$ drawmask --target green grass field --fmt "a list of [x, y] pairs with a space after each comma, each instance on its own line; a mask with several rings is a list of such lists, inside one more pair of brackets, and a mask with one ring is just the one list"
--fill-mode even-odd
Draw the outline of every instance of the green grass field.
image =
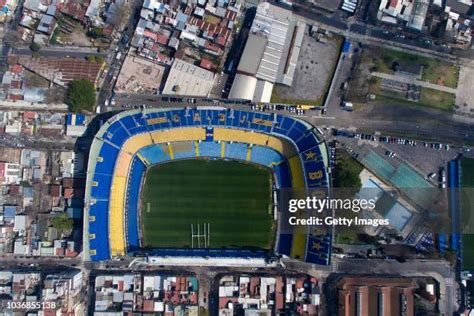
[[[145, 248], [167, 247], [176, 248], [186, 248], [191, 247], [191, 223], [197, 230], [197, 224], [210, 223], [210, 248], [259, 248], [268, 249], [272, 246], [273, 238], [273, 218], [270, 211], [271, 207], [271, 174], [269, 170], [253, 165], [233, 161], [211, 160], [183, 160], [157, 165], [147, 171], [142, 197], [141, 212], [142, 227]], [[197, 242], [197, 237], [193, 240], [196, 248]]]

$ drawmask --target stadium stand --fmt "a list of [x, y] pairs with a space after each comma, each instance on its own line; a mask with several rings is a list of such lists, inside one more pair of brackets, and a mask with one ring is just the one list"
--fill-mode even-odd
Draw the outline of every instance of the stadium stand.
[[278, 164], [283, 160], [286, 158], [282, 156], [282, 155], [270, 148], [261, 146], [253, 146], [252, 149], [250, 160], [252, 162], [266, 166], [272, 166]]
[[199, 156], [202, 157], [220, 157], [221, 153], [221, 146], [219, 143], [206, 141], [204, 142], [200, 142], [199, 145]]
[[231, 159], [246, 160], [247, 150], [248, 145], [243, 143], [227, 143], [225, 150], [225, 157]]
[[299, 156], [294, 156], [289, 159], [290, 173], [291, 171], [292, 187], [295, 188], [303, 188], [305, 187], [305, 183], [303, 173], [303, 171], [301, 167], [300, 160]]
[[[253, 163], [272, 166], [276, 188], [322, 188], [327, 195], [329, 186], [327, 151], [324, 144], [318, 139], [311, 125], [296, 118], [280, 115], [211, 107], [180, 109], [141, 109], [119, 113], [102, 125], [91, 147], [86, 188], [86, 217], [84, 233], [89, 242], [84, 244], [84, 259], [94, 261], [105, 260], [140, 249], [139, 224], [139, 199], [141, 184], [148, 166], [174, 159], [201, 157], [247, 160]], [[298, 253], [298, 257], [312, 263], [329, 264], [331, 247], [331, 234], [316, 235], [308, 231], [282, 232], [277, 239], [276, 252], [283, 254]], [[172, 255], [190, 254], [188, 249], [177, 249]], [[219, 256], [220, 250], [208, 250], [209, 256]], [[236, 251], [237, 255], [249, 256], [254, 252]], [[201, 255], [195, 252], [190, 255]]]
[[138, 152], [148, 163], [152, 164], [156, 164], [165, 161], [169, 160], [170, 158], [167, 146], [166, 144], [161, 144], [157, 145], [154, 145], [143, 148]]
[[168, 143], [185, 141], [198, 140], [205, 140], [205, 129], [201, 128], [180, 128], [176, 129], [162, 131], [157, 131], [151, 132], [151, 136], [155, 144], [156, 143]]
[[144, 147], [149, 146], [153, 144], [153, 142], [149, 133], [144, 133], [133, 136], [129, 139], [124, 145], [122, 149], [127, 152], [133, 155], [139, 150]]
[[125, 255], [125, 239], [124, 234], [125, 230], [124, 219], [124, 203], [126, 188], [126, 182], [127, 178], [119, 176], [114, 176], [112, 183], [110, 198], [109, 221], [109, 227], [111, 256], [121, 256]]
[[194, 146], [194, 142], [178, 142], [172, 144], [174, 155], [174, 159], [180, 159], [191, 158], [196, 157], [195, 152]]
[[146, 168], [146, 167], [137, 156], [133, 160], [129, 177], [128, 176], [127, 191], [126, 208], [127, 222], [127, 242], [129, 251], [134, 251], [140, 249], [139, 233], [138, 212], [139, 194], [142, 181]]

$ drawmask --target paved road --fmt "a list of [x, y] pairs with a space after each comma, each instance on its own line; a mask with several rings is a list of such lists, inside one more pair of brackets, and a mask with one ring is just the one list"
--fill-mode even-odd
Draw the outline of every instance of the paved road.
[[372, 75], [383, 79], [387, 79], [401, 82], [409, 84], [415, 84], [420, 86], [423, 87], [454, 94], [456, 94], [457, 90], [458, 89], [439, 85], [424, 81], [422, 81], [405, 76], [402, 76], [389, 74], [378, 72], [373, 72]]

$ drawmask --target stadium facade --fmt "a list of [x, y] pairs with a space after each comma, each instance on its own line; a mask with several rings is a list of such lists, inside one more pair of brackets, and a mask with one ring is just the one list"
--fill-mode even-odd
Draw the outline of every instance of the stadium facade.
[[[145, 108], [118, 113], [104, 123], [94, 138], [90, 151], [86, 186], [84, 226], [84, 261], [99, 261], [124, 256], [141, 249], [139, 207], [141, 188], [147, 167], [177, 159], [211, 158], [246, 161], [272, 168], [277, 189], [293, 188], [303, 190], [320, 188], [328, 195], [330, 186], [328, 153], [325, 142], [319, 138], [313, 126], [303, 120], [278, 114], [245, 111], [215, 107], [199, 107], [195, 108], [155, 109]], [[275, 253], [295, 257], [312, 263], [325, 265], [330, 264], [331, 234], [315, 234], [308, 226], [303, 234], [279, 229], [276, 238]], [[264, 255], [262, 251], [255, 251], [232, 249], [153, 249], [149, 254], [156, 256], [194, 256], [247, 258], [253, 256], [260, 257]], [[295, 248], [300, 248], [299, 255]]]

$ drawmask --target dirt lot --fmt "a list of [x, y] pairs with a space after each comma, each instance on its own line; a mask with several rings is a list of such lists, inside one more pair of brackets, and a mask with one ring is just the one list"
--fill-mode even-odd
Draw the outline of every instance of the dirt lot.
[[459, 83], [457, 91], [456, 100], [456, 104], [459, 112], [462, 112], [470, 114], [474, 114], [474, 91], [472, 88], [472, 84], [474, 81], [474, 69], [465, 66], [460, 69]]
[[272, 103], [308, 104], [315, 105], [320, 105], [323, 101], [335, 69], [342, 41], [339, 37], [330, 38], [327, 43], [318, 42], [317, 40], [306, 33], [304, 37], [297, 65], [296, 73], [291, 87], [279, 85], [275, 85], [272, 97]]
[[21, 149], [13, 148], [0, 147], [0, 161], [3, 161], [13, 163], [19, 163], [20, 161], [21, 153]]

